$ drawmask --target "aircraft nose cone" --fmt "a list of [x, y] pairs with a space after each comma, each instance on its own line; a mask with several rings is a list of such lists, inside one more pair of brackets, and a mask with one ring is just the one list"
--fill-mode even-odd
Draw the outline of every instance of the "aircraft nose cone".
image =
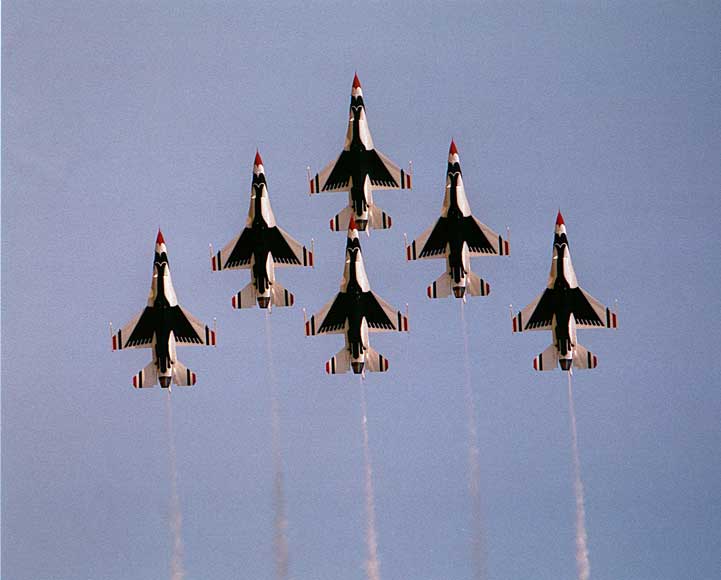
[[364, 362], [359, 362], [355, 361], [350, 363], [354, 374], [361, 374], [363, 370], [364, 366]]
[[454, 286], [453, 289], [454, 296], [459, 299], [463, 298], [465, 294], [466, 289], [465, 286]]

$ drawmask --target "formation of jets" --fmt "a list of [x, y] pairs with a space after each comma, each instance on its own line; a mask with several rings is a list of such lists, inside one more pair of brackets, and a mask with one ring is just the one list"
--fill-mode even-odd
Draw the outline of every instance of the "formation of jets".
[[[391, 228], [392, 218], [374, 204], [373, 189], [411, 189], [411, 176], [374, 148], [367, 121], [361, 86], [356, 74], [353, 81], [348, 125], [344, 147], [339, 157], [310, 179], [310, 194], [348, 191], [348, 206], [329, 221], [332, 232], [347, 229], [344, 270], [338, 294], [316, 314], [305, 320], [305, 335], [344, 334], [345, 346], [325, 364], [327, 374], [385, 372], [389, 367], [388, 359], [370, 347], [369, 334], [375, 332], [408, 332], [408, 314], [395, 309], [371, 290], [364, 263], [358, 231]], [[513, 316], [513, 332], [551, 330], [553, 343], [533, 360], [534, 370], [545, 371], [560, 367], [563, 371], [596, 368], [598, 358], [577, 342], [577, 328], [617, 328], [617, 314], [580, 288], [572, 265], [564, 221], [560, 211], [557, 216], [551, 270], [547, 287], [530, 305]], [[439, 220], [404, 248], [407, 261], [446, 258], [446, 271], [425, 290], [430, 299], [452, 296], [465, 301], [468, 296], [488, 296], [491, 286], [470, 269], [471, 257], [511, 254], [509, 242], [473, 216], [465, 191], [457, 146], [452, 140], [448, 157], [445, 192]], [[211, 249], [211, 271], [249, 269], [251, 281], [230, 299], [233, 309], [287, 307], [294, 305], [294, 296], [276, 280], [275, 268], [284, 266], [313, 267], [313, 253], [277, 225], [270, 203], [264, 166], [259, 152], [255, 155], [249, 210], [244, 229], [217, 253]], [[115, 333], [111, 325], [112, 349], [152, 348], [153, 360], [132, 379], [135, 388], [195, 385], [197, 375], [177, 360], [176, 347], [186, 345], [216, 345], [216, 330], [196, 319], [179, 305], [170, 275], [166, 244], [159, 230], [156, 241], [152, 283], [147, 305], [132, 321]]]

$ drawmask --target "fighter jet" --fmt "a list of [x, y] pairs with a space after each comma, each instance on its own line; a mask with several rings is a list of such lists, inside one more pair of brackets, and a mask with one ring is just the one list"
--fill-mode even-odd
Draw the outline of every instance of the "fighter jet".
[[315, 315], [305, 322], [305, 332], [307, 336], [322, 334], [345, 333], [345, 346], [325, 364], [327, 374], [346, 373], [351, 367], [355, 374], [360, 374], [367, 370], [371, 372], [384, 372], [388, 370], [388, 360], [370, 347], [368, 334], [372, 332], [408, 331], [408, 317], [396, 310], [372, 291], [366, 273], [355, 219], [351, 216], [348, 231], [345, 266], [340, 286], [340, 292]]
[[487, 296], [490, 291], [490, 285], [470, 270], [470, 258], [475, 256], [494, 255], [508, 256], [510, 249], [509, 242], [475, 218], [472, 214], [465, 192], [457, 147], [452, 139], [449, 152], [445, 193], [440, 219], [406, 247], [406, 260], [446, 258], [446, 271], [427, 288], [427, 296], [434, 299], [447, 297], [453, 292], [455, 297], [465, 299], [466, 295], [477, 296]]
[[343, 151], [338, 158], [327, 166], [310, 180], [310, 193], [349, 191], [349, 201], [347, 207], [330, 220], [330, 230], [341, 231], [352, 215], [359, 230], [364, 231], [368, 228], [386, 229], [391, 227], [392, 219], [373, 203], [372, 189], [411, 189], [411, 175], [398, 167], [384, 155], [375, 149], [368, 125], [361, 86], [356, 73], [353, 82], [348, 127]]
[[597, 356], [578, 343], [576, 329], [595, 328], [617, 328], [617, 314], [580, 288], [572, 265], [565, 225], [560, 210], [556, 222], [552, 261], [547, 288], [530, 304], [513, 317], [513, 332], [551, 330], [553, 335], [553, 344], [535, 358], [533, 364], [535, 370], [544, 371], [555, 369], [559, 364], [563, 371], [572, 372], [572, 368], [588, 369], [597, 367]]
[[190, 386], [196, 384], [196, 374], [182, 364], [178, 359], [176, 353], [176, 346], [191, 345], [216, 346], [216, 335], [215, 331], [194, 317], [179, 305], [171, 278], [166, 245], [161, 231], [159, 229], [156, 241], [152, 283], [146, 307], [126, 325], [116, 333], [112, 332], [112, 350], [119, 350], [134, 348], [152, 348], [153, 360], [132, 378], [134, 388], [145, 388], [154, 386], [159, 381], [161, 388], [170, 388], [172, 383], [179, 386]]
[[213, 271], [232, 269], [251, 269], [251, 282], [231, 298], [232, 307], [236, 309], [253, 307], [256, 303], [261, 308], [293, 306], [294, 296], [275, 280], [275, 267], [288, 266], [313, 266], [313, 253], [294, 239], [277, 225], [270, 203], [263, 164], [260, 154], [256, 152], [253, 170], [250, 205], [245, 227], [242, 232], [216, 254], [211, 251], [211, 267]]

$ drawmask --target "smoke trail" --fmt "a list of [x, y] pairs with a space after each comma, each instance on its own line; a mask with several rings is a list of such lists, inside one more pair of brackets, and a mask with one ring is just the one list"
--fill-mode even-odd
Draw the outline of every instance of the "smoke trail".
[[367, 421], [367, 412], [365, 386], [362, 376], [360, 381], [361, 393], [363, 447], [365, 470], [365, 492], [366, 514], [366, 533], [367, 555], [366, 568], [368, 580], [380, 580], [380, 563], [378, 558], [377, 537], [375, 518], [375, 505], [372, 475], [373, 477], [373, 472], [369, 444]]
[[169, 523], [172, 547], [170, 566], [170, 580], [183, 580], [185, 573], [183, 562], [182, 519], [177, 481], [177, 464], [171, 395], [170, 390], [168, 390], [166, 401], [166, 425], [170, 465], [170, 480], [171, 488], [170, 492]]
[[276, 580], [285, 580], [288, 576], [289, 564], [287, 532], [286, 501], [284, 491], [284, 476], [282, 454], [280, 439], [280, 412], [277, 391], [277, 383], [272, 354], [272, 341], [270, 313], [266, 311], [266, 344], [268, 365], [270, 377], [272, 424], [272, 448], [274, 473], [273, 492], [274, 527], [274, 551]]
[[587, 535], [585, 523], [585, 507], [584, 490], [580, 470], [580, 462], [578, 446], [576, 420], [573, 398], [571, 374], [572, 373], [568, 372], [568, 398], [572, 440], [573, 463], [574, 475], [574, 486], [576, 509], [576, 560], [578, 576], [578, 580], [588, 580], [590, 573], [590, 564], [587, 545]]
[[481, 478], [480, 469], [479, 450], [476, 442], [478, 438], [475, 414], [475, 403], [472, 391], [468, 332], [463, 301], [461, 308], [462, 329], [464, 346], [465, 398], [467, 412], [469, 488], [471, 503], [472, 530], [471, 547], [473, 566], [473, 577], [477, 580], [482, 580], [486, 579], [485, 560], [485, 551], [484, 532], [482, 524]]

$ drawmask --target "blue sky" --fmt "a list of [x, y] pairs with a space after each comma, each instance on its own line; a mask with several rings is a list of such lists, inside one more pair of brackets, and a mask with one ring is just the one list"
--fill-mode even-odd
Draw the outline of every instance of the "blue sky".
[[340, 338], [304, 338], [300, 306], [314, 313], [336, 292], [342, 269], [344, 237], [327, 230], [327, 222], [346, 202], [344, 195], [308, 198], [305, 167], [317, 170], [338, 154], [343, 144], [353, 72], [360, 76], [375, 146], [401, 165], [414, 160], [414, 190], [377, 193], [375, 202], [394, 218], [393, 229], [361, 238], [372, 288], [394, 305], [409, 303], [412, 330], [408, 336], [375, 335], [372, 346], [390, 358], [390, 373], [367, 378], [370, 446], [373, 454], [381, 572], [384, 578], [466, 579], [472, 577], [460, 304], [425, 299], [425, 286], [440, 275], [444, 262], [405, 263], [402, 233], [415, 237], [435, 220], [441, 205], [449, 141], [458, 145], [468, 198], [477, 218], [498, 231], [511, 227], [512, 256], [475, 260], [473, 269], [491, 283], [491, 296], [470, 301], [467, 310], [480, 459], [488, 578], [557, 578], [575, 575], [573, 490], [565, 376], [533, 373], [531, 359], [550, 343], [550, 334], [511, 335], [508, 304], [524, 307], [546, 285], [556, 211], [563, 210], [579, 283], [603, 303], [621, 302], [619, 331], [582, 331], [580, 341], [600, 357], [596, 371], [575, 374], [574, 387], [593, 579], [717, 578], [721, 572], [720, 357], [721, 11], [718, 4], [624, 3], [334, 3], [6, 2], [3, 8], [2, 302], [2, 575], [15, 580], [154, 579], [169, 574], [168, 469], [163, 392], [134, 392], [130, 377], [148, 362], [148, 351], [111, 353], [107, 324], [125, 324], [147, 300], [156, 228], [165, 233], [179, 301], [201, 320], [218, 319], [219, 348], [180, 350], [181, 359], [199, 374], [195, 389], [173, 391], [186, 578], [273, 577], [271, 410], [262, 312], [232, 312], [229, 297], [247, 283], [247, 273], [210, 273], [207, 243], [225, 244], [245, 222], [255, 147], [263, 155], [273, 207], [280, 225], [305, 244], [315, 238], [316, 269], [279, 271], [281, 283], [296, 293], [297, 308], [272, 313], [289, 524], [290, 578], [361, 580], [365, 555], [360, 395], [356, 377], [326, 377], [322, 363], [340, 348]]

